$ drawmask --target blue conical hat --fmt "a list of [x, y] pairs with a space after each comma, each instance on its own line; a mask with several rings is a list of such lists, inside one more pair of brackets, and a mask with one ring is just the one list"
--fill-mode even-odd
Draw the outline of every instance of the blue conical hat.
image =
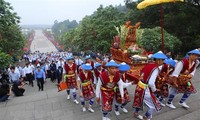
[[73, 56], [70, 56], [65, 59], [67, 60], [73, 60], [74, 59]]
[[166, 59], [165, 58], [164, 63], [169, 64], [173, 67], [175, 67], [176, 63], [173, 59]]
[[118, 67], [119, 71], [126, 71], [130, 70], [130, 66], [124, 62], [123, 62], [119, 65], [119, 69]]
[[88, 56], [85, 57], [85, 61], [86, 60], [91, 58], [89, 54]]
[[91, 70], [92, 68], [93, 67], [89, 64], [85, 64], [81, 65], [82, 69], [85, 70]]
[[119, 65], [113, 60], [109, 61], [111, 62], [106, 63], [106, 65], [104, 66], [109, 67], [119, 67]]
[[167, 59], [167, 56], [161, 51], [160, 51], [156, 53], [151, 56], [151, 58], [160, 59]]
[[97, 62], [96, 62], [94, 67], [96, 68], [100, 66], [101, 66], [101, 64]]
[[191, 54], [195, 54], [200, 55], [200, 51], [197, 49], [193, 49], [195, 50], [192, 50], [187, 53], [188, 55]]

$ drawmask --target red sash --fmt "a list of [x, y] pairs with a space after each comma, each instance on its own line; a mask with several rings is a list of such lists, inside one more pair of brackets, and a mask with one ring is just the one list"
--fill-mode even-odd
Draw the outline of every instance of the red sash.
[[65, 64], [65, 67], [64, 65], [67, 77], [66, 78], [66, 83], [68, 87], [68, 89], [70, 89], [77, 88], [76, 75], [75, 73], [76, 69], [76, 65], [74, 62], [71, 68], [68, 64]]
[[[184, 92], [188, 93], [192, 93], [193, 94], [197, 92], [191, 80], [188, 82], [190, 82], [190, 86], [187, 85], [189, 84], [183, 85], [178, 85], [178, 92], [181, 93], [186, 93]], [[189, 67], [189, 58], [186, 58], [181, 61], [183, 64], [183, 69], [182, 69], [180, 74], [189, 74], [193, 72], [197, 63], [195, 60], [195, 64], [190, 68]]]
[[114, 88], [117, 84], [120, 79], [119, 71], [118, 73], [117, 71], [112, 80], [110, 80], [108, 73], [109, 72], [103, 72], [100, 74], [100, 78], [102, 82], [101, 90], [102, 104], [102, 111], [104, 112], [108, 112], [112, 111], [112, 107], [114, 96]]
[[[135, 91], [134, 98], [133, 107], [139, 108], [143, 110], [143, 104], [144, 100], [145, 92], [146, 89], [141, 88], [139, 85], [137, 85]], [[149, 80], [150, 77], [153, 71], [157, 68], [158, 68], [158, 65], [155, 63], [150, 63], [146, 65], [141, 71], [141, 76], [143, 76], [143, 79], [141, 81], [142, 83], [147, 84], [148, 84]], [[150, 89], [150, 92], [151, 98], [154, 104], [157, 111], [161, 110], [161, 107], [159, 102], [155, 96]]]
[[[122, 104], [122, 101], [120, 92], [118, 87], [117, 87], [115, 95], [116, 102], [120, 104]], [[124, 88], [124, 99], [125, 99], [124, 103], [127, 103], [131, 101], [130, 98], [127, 88]], [[126, 75], [125, 73], [125, 78], [121, 73], [121, 78], [124, 83], [126, 83]], [[118, 86], [118, 85], [117, 84], [117, 86]]]
[[86, 77], [84, 73], [85, 72], [81, 72], [80, 71], [79, 76], [81, 80], [81, 88], [83, 95], [84, 100], [86, 100], [86, 101], [91, 99], [95, 97], [95, 93], [92, 85], [92, 72], [90, 71], [88, 71], [87, 75], [87, 79]]

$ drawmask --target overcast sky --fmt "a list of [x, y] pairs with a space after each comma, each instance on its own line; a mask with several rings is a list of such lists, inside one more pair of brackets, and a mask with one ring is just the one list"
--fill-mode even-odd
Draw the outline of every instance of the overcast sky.
[[43, 24], [52, 25], [54, 22], [54, 20], [58, 20], [59, 22], [67, 19], [80, 21], [85, 15], [90, 15], [102, 4], [104, 7], [109, 5], [113, 5], [113, 6], [121, 4], [124, 5], [124, 0], [4, 0], [12, 4], [10, 5], [14, 7], [14, 11], [21, 17], [21, 25]]

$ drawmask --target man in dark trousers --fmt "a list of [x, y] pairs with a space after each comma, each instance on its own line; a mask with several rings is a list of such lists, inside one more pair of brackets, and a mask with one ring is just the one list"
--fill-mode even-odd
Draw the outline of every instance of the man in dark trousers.
[[37, 84], [39, 88], [39, 92], [41, 89], [43, 91], [44, 86], [43, 88], [44, 84], [45, 79], [46, 80], [45, 72], [38, 66], [37, 65], [37, 70], [35, 70], [35, 80], [37, 80]]
[[62, 79], [63, 69], [60, 65], [56, 71], [56, 75], [57, 83], [59, 84]]
[[54, 82], [55, 82], [56, 78], [56, 65], [54, 61], [52, 61], [52, 63], [50, 65], [51, 77], [51, 81]]

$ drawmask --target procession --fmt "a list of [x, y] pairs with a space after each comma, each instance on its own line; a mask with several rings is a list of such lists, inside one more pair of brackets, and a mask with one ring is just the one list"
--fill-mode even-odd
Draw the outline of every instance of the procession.
[[[199, 1], [166, 0], [122, 1], [112, 1], [107, 2], [103, 0], [100, 3], [88, 1], [87, 7], [80, 1], [75, 4], [71, 1], [32, 1], [28, 5], [27, 1], [15, 2], [11, 0], [2, 0], [0, 7], [2, 10], [0, 17], [0, 114], [0, 120], [16, 120], [20, 119], [29, 120], [129, 120], [199, 120], [200, 99], [199, 95], [200, 59], [199, 28], [198, 15], [190, 15], [191, 12], [198, 13], [199, 11], [197, 8]], [[31, 18], [26, 24], [25, 20], [29, 17], [24, 17], [22, 13], [27, 11], [21, 11], [23, 3], [26, 6], [32, 5], [39, 7], [33, 11], [39, 16], [34, 20]], [[91, 9], [92, 13], [86, 13], [85, 8]], [[84, 11], [84, 17], [77, 15]], [[40, 5], [46, 6], [45, 11], [43, 6], [42, 9]], [[69, 18], [74, 13], [74, 18]], [[75, 15], [80, 17], [78, 21]], [[19, 15], [13, 11], [21, 13]], [[58, 18], [64, 16], [68, 18]], [[31, 25], [30, 20], [35, 25]], [[30, 12], [27, 16], [31, 17]]]
[[[12, 84], [12, 90], [15, 96], [22, 96], [25, 91], [23, 87], [26, 83], [33, 87], [37, 85], [39, 91], [45, 90], [44, 85], [46, 80], [49, 80], [59, 88], [59, 85], [63, 83], [67, 85], [60, 91], [66, 91], [66, 101], [72, 100], [75, 104], [79, 105], [82, 112], [86, 112], [87, 110], [92, 113], [102, 111], [102, 120], [110, 120], [109, 113], [113, 110], [116, 116], [120, 116], [121, 112], [125, 114], [129, 112], [133, 112], [133, 116], [138, 119], [145, 120], [149, 120], [153, 117], [153, 113], [159, 111], [168, 107], [172, 109], [176, 109], [173, 103], [174, 97], [178, 94], [183, 94], [183, 95], [179, 102], [180, 106], [188, 110], [190, 107], [186, 102], [190, 95], [197, 92], [191, 80], [195, 73], [196, 69], [199, 64], [198, 59], [200, 55], [200, 52], [197, 48], [188, 52], [186, 57], [180, 61], [176, 61], [168, 57], [160, 51], [151, 55], [150, 59], [154, 59], [143, 67], [140, 73], [141, 74], [138, 82], [136, 83], [132, 80], [127, 78], [127, 71], [129, 71], [131, 67], [124, 62], [120, 63], [115, 62], [111, 56], [107, 62], [106, 59], [98, 62], [92, 59], [89, 55], [82, 59], [78, 56], [74, 56], [70, 53], [66, 52], [59, 52], [42, 54], [38, 51], [30, 55], [24, 56], [24, 60], [27, 62], [25, 67], [16, 66], [11, 66], [8, 71], [9, 73], [9, 79], [8, 83]], [[131, 85], [136, 86], [135, 90], [128, 91], [127, 87]], [[133, 111], [128, 111], [126, 108], [127, 103], [133, 107]], [[99, 106], [100, 111], [97, 111], [92, 108], [95, 103]], [[10, 95], [2, 96], [0, 101], [6, 101]], [[139, 111], [143, 111], [145, 106], [148, 108], [144, 113]], [[130, 99], [130, 95], [134, 95], [133, 100]], [[85, 104], [88, 100], [88, 105]], [[1, 81], [4, 86], [6, 85]], [[8, 91], [11, 95], [11, 91]], [[164, 102], [163, 99], [167, 99]]]

